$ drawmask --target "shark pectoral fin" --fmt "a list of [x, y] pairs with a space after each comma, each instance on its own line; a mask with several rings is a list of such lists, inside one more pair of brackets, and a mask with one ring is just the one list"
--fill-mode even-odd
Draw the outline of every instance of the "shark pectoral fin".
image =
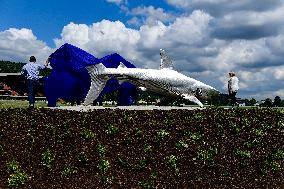
[[197, 104], [201, 107], [203, 107], [203, 104], [194, 96], [192, 96], [184, 94], [183, 93], [182, 97], [188, 100]]
[[87, 69], [91, 79], [91, 85], [87, 95], [85, 98], [84, 105], [90, 105], [98, 97], [105, 86], [108, 79], [108, 78], [105, 77], [101, 75], [104, 71], [105, 68], [103, 64], [99, 63], [101, 64], [94, 65], [87, 67]]

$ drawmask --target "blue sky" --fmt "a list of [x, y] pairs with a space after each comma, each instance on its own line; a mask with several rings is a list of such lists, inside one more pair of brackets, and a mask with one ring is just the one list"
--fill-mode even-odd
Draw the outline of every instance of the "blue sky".
[[[70, 0], [51, 0], [47, 1], [29, 0], [20, 1], [18, 0], [0, 0], [1, 5], [0, 18], [0, 31], [13, 27], [18, 28], [28, 28], [32, 29], [34, 34], [41, 40], [45, 41], [49, 46], [54, 47], [53, 39], [60, 36], [63, 27], [71, 22], [78, 23], [91, 24], [105, 19], [113, 21], [118, 20], [125, 22], [132, 17], [119, 9], [121, 8], [114, 3], [109, 3], [104, 0], [84, 0], [80, 1]], [[142, 5], [147, 6], [162, 7], [167, 10], [171, 10], [174, 8], [167, 5], [165, 1], [139, 0], [132, 0], [128, 4], [128, 8], [136, 7]]]
[[103, 19], [114, 20], [125, 20], [125, 15], [120, 11], [119, 7], [101, 0], [86, 0], [82, 1], [84, 3], [78, 3], [81, 1], [60, 0], [61, 1], [53, 0], [49, 1], [27, 0], [23, 1], [15, 0], [4, 0], [1, 7], [2, 7], [0, 14], [1, 19], [0, 30], [4, 30], [11, 27], [20, 28], [31, 28], [36, 36], [41, 40], [47, 42], [49, 46], [54, 46], [53, 39], [59, 36], [63, 27], [71, 22], [90, 24], [99, 21]]
[[99, 58], [111, 53], [116, 52], [120, 54], [138, 67], [149, 68], [159, 68], [159, 49], [163, 48], [173, 60], [176, 69], [189, 76], [211, 85], [225, 93], [227, 84], [227, 73], [232, 70], [236, 72], [240, 81], [239, 97], [262, 99], [268, 97], [273, 98], [277, 95], [284, 99], [284, 14], [284, 0], [240, 0], [236, 1], [226, 0], [132, 0], [84, 0], [80, 1], [54, 0], [45, 1], [27, 0], [0, 0], [0, 59], [18, 62], [27, 62], [29, 56], [34, 55], [38, 58], [39, 62], [43, 62], [47, 57], [64, 43], [70, 43], [83, 49]]

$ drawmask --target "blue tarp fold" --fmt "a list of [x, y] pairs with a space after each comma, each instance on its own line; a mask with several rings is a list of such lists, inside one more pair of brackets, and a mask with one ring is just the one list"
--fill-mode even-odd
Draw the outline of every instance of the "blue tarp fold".
[[[87, 66], [94, 65], [99, 63], [103, 63], [105, 67], [110, 68], [117, 68], [121, 61], [127, 68], [135, 68], [135, 66], [116, 53], [109, 55], [99, 59], [79, 48], [72, 45], [66, 43], [50, 55], [50, 64], [52, 68], [51, 74], [45, 78], [44, 82], [44, 86], [45, 94], [47, 98], [48, 102], [48, 106], [56, 106], [56, 100], [59, 98], [63, 99], [68, 102], [78, 102], [83, 100], [86, 96], [90, 88], [91, 80], [88, 73], [86, 69]], [[114, 79], [110, 79], [104, 89], [100, 95], [101, 98], [105, 93], [113, 92], [113, 91], [119, 90], [118, 103], [120, 105], [129, 105], [133, 95], [136, 93], [136, 87], [130, 83], [119, 85], [118, 81]]]

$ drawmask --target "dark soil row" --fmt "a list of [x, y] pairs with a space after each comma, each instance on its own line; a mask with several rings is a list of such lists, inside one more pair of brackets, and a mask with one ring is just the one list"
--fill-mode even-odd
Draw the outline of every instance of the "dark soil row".
[[190, 111], [186, 110], [158, 111], [97, 110], [88, 113], [45, 109], [26, 110], [18, 109], [0, 110], [0, 188], [7, 188], [17, 186], [21, 188], [143, 188], [284, 188], [284, 114], [270, 109], [235, 109], [231, 110], [211, 109]]

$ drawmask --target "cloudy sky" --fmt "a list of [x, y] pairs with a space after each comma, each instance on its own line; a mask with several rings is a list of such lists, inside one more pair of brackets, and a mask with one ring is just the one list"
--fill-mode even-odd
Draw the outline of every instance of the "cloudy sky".
[[64, 43], [69, 43], [79, 47], [99, 58], [111, 53], [117, 52], [138, 67], [149, 68], [158, 68], [160, 63], [159, 54], [159, 49], [164, 48], [173, 61], [176, 70], [210, 85], [225, 93], [227, 92], [227, 72], [232, 70], [236, 72], [240, 82], [240, 89], [238, 96], [244, 98], [255, 98], [259, 100], [269, 97], [273, 99], [277, 95], [284, 99], [284, 0], [154, 0], [84, 0], [80, 1], [70, 0], [51, 0], [47, 1], [29, 0], [22, 1], [16, 0], [0, 0], [0, 60], [6, 60], [18, 62], [26, 62], [31, 55], [38, 57], [39, 62], [43, 62], [47, 57]]

